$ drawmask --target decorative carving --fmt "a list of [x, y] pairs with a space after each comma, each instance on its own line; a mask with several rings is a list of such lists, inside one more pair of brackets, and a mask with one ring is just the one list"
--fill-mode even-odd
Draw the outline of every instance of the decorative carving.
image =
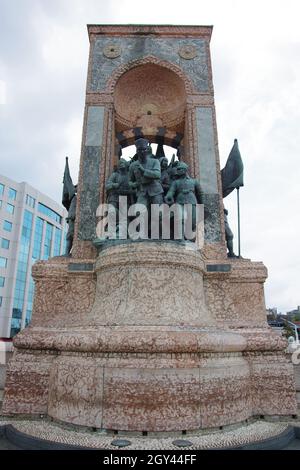
[[189, 60], [193, 59], [198, 55], [196, 47], [192, 45], [187, 45], [180, 47], [180, 49], [178, 51], [179, 56], [184, 59]]
[[124, 73], [137, 66], [144, 65], [149, 63], [161, 66], [166, 68], [172, 71], [176, 74], [183, 80], [185, 87], [186, 94], [194, 94], [195, 92], [194, 86], [192, 81], [185, 73], [181, 68], [174, 64], [150, 55], [142, 59], [136, 60], [123, 64], [114, 71], [111, 76], [107, 83], [106, 93], [113, 93], [115, 89], [116, 84], [119, 79]]
[[121, 55], [121, 51], [122, 51], [120, 46], [112, 43], [107, 45], [106, 45], [103, 50], [103, 54], [108, 58], [109, 58], [113, 59], [118, 57]]

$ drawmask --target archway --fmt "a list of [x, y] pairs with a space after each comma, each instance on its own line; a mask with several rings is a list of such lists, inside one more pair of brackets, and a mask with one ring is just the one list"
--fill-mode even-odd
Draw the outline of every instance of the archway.
[[173, 151], [177, 156], [183, 153], [183, 142], [185, 123], [186, 97], [185, 82], [173, 70], [158, 64], [148, 62], [144, 64], [135, 66], [122, 74], [116, 83], [114, 91], [115, 137], [115, 158], [122, 155], [122, 149], [134, 144], [137, 137], [146, 137], [152, 144], [157, 144], [161, 147], [166, 146], [173, 147], [170, 150], [166, 149], [167, 154]]

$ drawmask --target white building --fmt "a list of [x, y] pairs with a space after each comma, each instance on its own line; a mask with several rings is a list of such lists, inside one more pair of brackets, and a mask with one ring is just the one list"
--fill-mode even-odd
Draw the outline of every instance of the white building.
[[33, 302], [34, 284], [31, 275], [32, 264], [37, 260], [64, 254], [66, 226], [65, 218], [67, 214], [64, 208], [48, 197], [24, 182], [18, 183], [0, 174], [0, 338], [10, 338], [30, 323]]

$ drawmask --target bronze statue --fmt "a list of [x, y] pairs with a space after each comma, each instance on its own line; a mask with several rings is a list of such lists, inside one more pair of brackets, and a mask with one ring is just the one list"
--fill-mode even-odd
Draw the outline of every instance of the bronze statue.
[[170, 163], [168, 167], [168, 170], [170, 181], [173, 181], [177, 179], [177, 167], [180, 162], [178, 161], [180, 160], [175, 160], [175, 155], [174, 153], [171, 159]]
[[[118, 234], [120, 231], [120, 223], [127, 223], [127, 205], [133, 203], [132, 198], [134, 191], [129, 185], [128, 163], [125, 159], [121, 158], [118, 163], [112, 174], [108, 179], [105, 186], [106, 190], [107, 198], [107, 203], [113, 207], [114, 214], [108, 214], [108, 216], [113, 215], [116, 219], [117, 222], [116, 231]], [[127, 198], [127, 204], [120, 204], [119, 196], [123, 196]], [[127, 231], [127, 225], [125, 229]]]
[[169, 189], [170, 185], [170, 175], [168, 169], [169, 165], [168, 160], [166, 157], [162, 157], [160, 160], [161, 170], [161, 181], [164, 192], [164, 195], [166, 195]]
[[107, 203], [114, 205], [115, 208], [118, 208], [119, 198], [120, 195], [124, 196], [128, 196], [132, 194], [132, 191], [129, 186], [128, 162], [125, 159], [121, 158], [117, 166], [114, 170], [112, 174], [108, 179], [105, 186], [107, 195]]
[[[184, 205], [188, 204], [192, 205], [192, 230], [195, 231], [196, 227], [196, 204], [203, 204], [203, 195], [202, 190], [200, 184], [197, 180], [190, 177], [187, 173], [188, 169], [188, 165], [183, 162], [179, 162], [176, 166], [176, 179], [172, 182], [169, 190], [164, 200], [170, 205], [174, 203], [174, 202], [182, 206], [184, 211]], [[185, 216], [183, 212], [182, 217], [182, 225], [184, 222], [184, 218]]]
[[228, 252], [227, 256], [232, 258], [237, 257], [234, 253], [233, 250], [233, 233], [231, 230], [229, 225], [227, 215], [228, 217], [228, 210], [224, 208], [224, 219], [225, 231], [225, 235]]
[[129, 184], [132, 189], [136, 189], [137, 197], [137, 203], [145, 205], [148, 209], [151, 204], [159, 204], [163, 203], [163, 188], [160, 180], [161, 176], [160, 160], [155, 159], [150, 152], [148, 140], [141, 138], [135, 141], [136, 148], [137, 160], [131, 163], [129, 170]]
[[176, 167], [176, 180], [173, 181], [167, 194], [165, 199], [168, 204], [175, 202], [182, 205], [185, 204], [192, 204], [194, 205], [203, 203], [203, 195], [202, 190], [200, 184], [197, 180], [190, 177], [187, 173], [188, 169], [188, 165], [183, 162], [179, 162]]
[[68, 216], [66, 220], [68, 224], [68, 231], [66, 237], [66, 255], [70, 255], [71, 249], [73, 245], [75, 226], [76, 213], [77, 199], [77, 185], [74, 186], [75, 192], [71, 200], [68, 212]]
[[66, 256], [70, 255], [73, 244], [74, 235], [75, 227], [76, 209], [77, 201], [77, 185], [74, 186], [70, 174], [68, 162], [68, 157], [66, 157], [66, 161], [64, 173], [63, 184], [63, 188], [62, 203], [67, 210], [68, 214], [66, 220], [68, 224], [68, 231], [66, 237]]

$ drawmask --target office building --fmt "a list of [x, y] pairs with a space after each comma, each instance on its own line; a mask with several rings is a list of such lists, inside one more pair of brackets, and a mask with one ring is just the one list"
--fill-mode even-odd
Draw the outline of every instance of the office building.
[[45, 260], [53, 256], [58, 256], [64, 253], [65, 245], [66, 223], [65, 219], [66, 213], [65, 209], [57, 203], [25, 182], [18, 183], [0, 174], [0, 337], [7, 338], [12, 337], [29, 324], [32, 312], [34, 289], [34, 284], [31, 274], [32, 263], [39, 259]]

